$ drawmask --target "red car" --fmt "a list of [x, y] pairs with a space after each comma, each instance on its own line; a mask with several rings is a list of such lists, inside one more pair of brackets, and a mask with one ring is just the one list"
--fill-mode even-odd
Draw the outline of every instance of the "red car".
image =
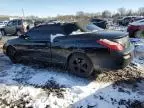
[[128, 31], [130, 37], [133, 37], [144, 38], [144, 19], [137, 21], [129, 24], [127, 31]]

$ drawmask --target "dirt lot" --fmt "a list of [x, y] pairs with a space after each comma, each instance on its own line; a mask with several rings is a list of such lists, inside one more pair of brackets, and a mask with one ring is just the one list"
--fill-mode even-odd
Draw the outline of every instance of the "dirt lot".
[[[136, 57], [132, 63], [129, 66], [122, 70], [105, 72], [101, 73], [95, 74], [92, 78], [88, 79], [79, 78], [68, 74], [66, 70], [60, 68], [50, 67], [45, 67], [39, 64], [35, 65], [30, 63], [24, 64], [14, 64], [3, 54], [2, 49], [0, 49], [0, 103], [0, 107], [3, 108], [9, 107], [11, 108], [15, 107], [16, 108], [144, 108], [144, 72], [143, 68], [144, 64], [144, 57]], [[2, 44], [7, 40], [11, 38], [16, 38], [14, 37], [4, 37], [0, 43], [0, 47], [2, 48]]]

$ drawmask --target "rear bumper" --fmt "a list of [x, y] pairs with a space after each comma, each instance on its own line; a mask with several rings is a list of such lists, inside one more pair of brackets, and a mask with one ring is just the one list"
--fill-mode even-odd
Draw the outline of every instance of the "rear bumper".
[[114, 56], [118, 59], [114, 60], [116, 61], [116, 67], [114, 68], [120, 68], [118, 69], [124, 68], [128, 65], [129, 65], [131, 61], [132, 61], [134, 56], [134, 51], [133, 53], [134, 49], [134, 47], [135, 46], [131, 45], [126, 49], [124, 50], [126, 51], [114, 53], [113, 56]]
[[132, 60], [134, 56], [133, 49], [134, 51], [134, 47], [135, 46], [131, 45], [129, 47], [122, 52], [118, 52], [104, 53], [98, 53], [100, 54], [96, 53], [95, 55], [89, 55], [91, 59], [91, 60], [93, 63], [95, 69], [105, 69], [112, 70], [125, 68], [128, 64], [129, 65]]

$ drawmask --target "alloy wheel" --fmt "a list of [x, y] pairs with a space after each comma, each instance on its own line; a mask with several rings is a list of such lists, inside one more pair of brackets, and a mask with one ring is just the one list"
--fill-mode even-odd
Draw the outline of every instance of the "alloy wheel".
[[93, 65], [91, 61], [88, 57], [83, 54], [82, 54], [77, 53], [73, 55], [70, 59], [68, 64], [69, 68], [69, 69], [71, 73], [81, 77], [88, 77], [92, 74], [93, 70]]

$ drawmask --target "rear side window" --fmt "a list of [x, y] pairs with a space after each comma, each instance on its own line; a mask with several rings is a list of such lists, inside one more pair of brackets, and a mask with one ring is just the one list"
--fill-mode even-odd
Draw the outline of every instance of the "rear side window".
[[92, 22], [99, 22], [103, 20], [97, 19], [92, 19]]

